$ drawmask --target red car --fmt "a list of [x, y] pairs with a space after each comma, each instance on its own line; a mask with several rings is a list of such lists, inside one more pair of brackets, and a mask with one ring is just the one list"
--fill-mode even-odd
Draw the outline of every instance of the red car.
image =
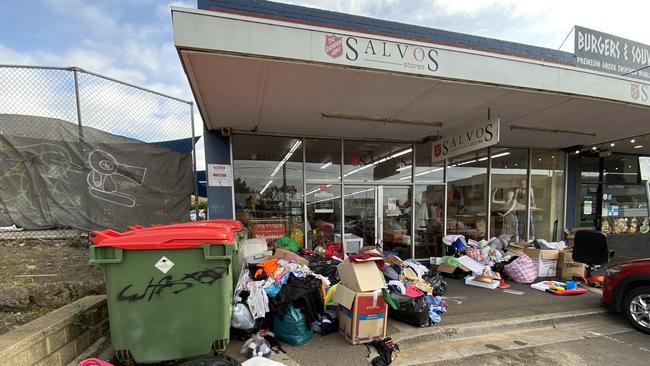
[[602, 301], [618, 312], [623, 312], [628, 320], [635, 329], [645, 333], [650, 334], [650, 258], [622, 262], [608, 267], [603, 285], [603, 292]]

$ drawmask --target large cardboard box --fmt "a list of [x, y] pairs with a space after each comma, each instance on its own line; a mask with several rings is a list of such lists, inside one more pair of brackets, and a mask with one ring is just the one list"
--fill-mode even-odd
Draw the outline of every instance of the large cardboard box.
[[586, 265], [582, 263], [575, 262], [572, 257], [572, 250], [564, 250], [559, 252], [558, 262], [557, 267], [557, 275], [563, 279], [571, 279], [574, 277], [584, 277], [586, 269]]
[[350, 262], [349, 260], [345, 260], [338, 264], [337, 267], [342, 284], [353, 291], [358, 292], [363, 292], [372, 291], [386, 287], [386, 285], [383, 274], [379, 270], [375, 261], [383, 259], [377, 258], [361, 262]]
[[368, 343], [376, 340], [380, 340], [386, 338], [387, 326], [387, 314], [388, 308], [384, 300], [380, 289], [372, 292], [356, 292], [341, 284], [337, 287], [334, 297], [338, 302], [339, 306], [339, 332], [352, 344]]
[[559, 255], [559, 251], [555, 250], [537, 249], [533, 247], [528, 247], [524, 249], [524, 254], [528, 255], [533, 261], [535, 265], [538, 270], [538, 277], [553, 277], [557, 275], [557, 262]]

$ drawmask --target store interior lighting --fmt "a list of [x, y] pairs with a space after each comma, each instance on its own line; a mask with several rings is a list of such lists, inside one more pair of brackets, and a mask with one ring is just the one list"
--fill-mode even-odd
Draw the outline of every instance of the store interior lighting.
[[[270, 178], [273, 178], [290, 158], [302, 143], [302, 141], [301, 140], [297, 140], [286, 155], [285, 156], [278, 164], [273, 171], [270, 176]], [[270, 179], [262, 189], [259, 194], [262, 195], [268, 188], [272, 183], [272, 179]]]
[[332, 164], [332, 162], [330, 161], [326, 163], [321, 166], [320, 169], [325, 169], [331, 166]]
[[348, 177], [348, 176], [359, 172], [368, 168], [382, 163], [392, 159], [412, 152], [412, 148], [409, 148], [392, 154], [380, 159], [376, 161], [353, 170], [345, 174], [344, 173], [344, 177]]

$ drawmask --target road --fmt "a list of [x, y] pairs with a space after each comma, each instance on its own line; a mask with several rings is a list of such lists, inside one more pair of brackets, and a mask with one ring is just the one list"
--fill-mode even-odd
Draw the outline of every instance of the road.
[[627, 332], [614, 335], [597, 336], [593, 338], [550, 344], [542, 346], [520, 348], [515, 350], [501, 351], [449, 361], [444, 361], [431, 364], [448, 366], [453, 365], [461, 366], [492, 365], [602, 365], [647, 366], [650, 362], [650, 336], [632, 330]]
[[442, 365], [446, 366], [455, 365], [599, 365], [607, 364], [616, 365], [650, 365], [650, 336], [631, 329], [618, 313], [573, 323], [560, 324], [550, 327], [492, 334], [484, 336], [444, 341], [430, 341], [404, 350], [392, 364], [396, 366]]

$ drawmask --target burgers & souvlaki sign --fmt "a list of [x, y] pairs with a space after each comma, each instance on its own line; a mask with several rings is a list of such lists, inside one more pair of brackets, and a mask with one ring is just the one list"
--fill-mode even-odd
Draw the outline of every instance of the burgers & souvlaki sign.
[[489, 120], [478, 125], [467, 128], [462, 131], [434, 142], [433, 145], [432, 162], [442, 161], [446, 158], [449, 158], [497, 144], [500, 136], [500, 119]]

